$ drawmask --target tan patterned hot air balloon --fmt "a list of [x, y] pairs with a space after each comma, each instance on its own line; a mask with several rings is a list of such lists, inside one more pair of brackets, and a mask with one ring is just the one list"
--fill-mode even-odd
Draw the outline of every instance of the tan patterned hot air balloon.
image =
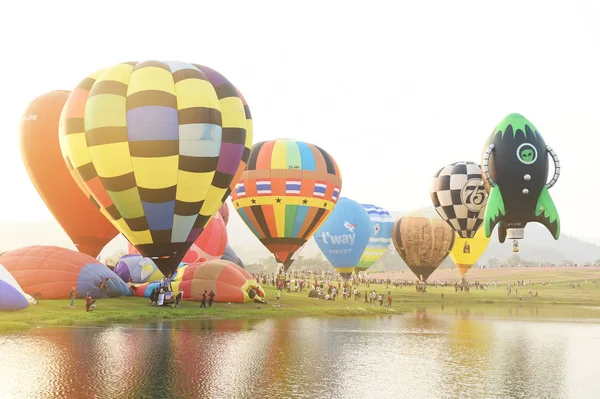
[[414, 215], [409, 215], [401, 218], [394, 223], [392, 239], [395, 247], [397, 251], [408, 266], [421, 282], [425, 282], [429, 276], [433, 273], [448, 255], [453, 246], [455, 237], [454, 231], [442, 220], [436, 217], [431, 217]]

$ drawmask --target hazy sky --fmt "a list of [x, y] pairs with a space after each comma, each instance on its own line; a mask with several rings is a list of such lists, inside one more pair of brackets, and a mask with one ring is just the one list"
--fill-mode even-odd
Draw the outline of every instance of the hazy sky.
[[428, 191], [430, 177], [443, 165], [460, 160], [479, 161], [485, 139], [499, 120], [512, 111], [521, 113], [533, 122], [560, 157], [563, 166], [561, 178], [551, 192], [561, 216], [563, 233], [600, 238], [596, 228], [600, 215], [592, 209], [597, 205], [600, 132], [600, 6], [592, 1], [408, 1], [404, 2], [292, 1], [174, 1], [152, 5], [152, 1], [14, 1], [3, 3], [0, 30], [2, 41], [0, 127], [0, 165], [4, 186], [0, 202], [0, 223], [51, 219], [23, 168], [18, 145], [18, 122], [26, 105], [36, 96], [54, 89], [71, 89], [88, 73], [121, 61], [156, 59], [198, 62], [220, 71], [242, 91], [252, 109], [256, 141], [285, 137], [316, 143], [332, 154], [343, 171], [343, 196], [395, 210], [408, 210], [431, 204]]

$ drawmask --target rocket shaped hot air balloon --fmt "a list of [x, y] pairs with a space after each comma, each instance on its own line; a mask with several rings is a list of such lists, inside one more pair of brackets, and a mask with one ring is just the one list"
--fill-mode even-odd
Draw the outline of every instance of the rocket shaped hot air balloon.
[[102, 212], [143, 256], [151, 258], [167, 277], [174, 272], [180, 261], [228, 196], [235, 183], [235, 178], [244, 168], [243, 163], [248, 159], [251, 128], [248, 109], [238, 90], [223, 76], [208, 68], [183, 62], [144, 61], [118, 64], [95, 73], [83, 80], [71, 93], [63, 110], [60, 129], [61, 145], [66, 162], [83, 190], [100, 208]]
[[[543, 224], [551, 233], [554, 238], [558, 239], [560, 235], [560, 221], [557, 209], [548, 191], [558, 180], [560, 173], [560, 165], [557, 155], [545, 142], [542, 136], [532, 123], [520, 114], [513, 113], [507, 116], [495, 127], [484, 148], [482, 165], [484, 182], [491, 187], [484, 219], [485, 236], [490, 237], [497, 223], [499, 227], [498, 237], [502, 244], [506, 238], [515, 240], [524, 238], [524, 228], [528, 222], [537, 222]], [[551, 180], [547, 183], [549, 164], [552, 159], [554, 166], [554, 174]]]

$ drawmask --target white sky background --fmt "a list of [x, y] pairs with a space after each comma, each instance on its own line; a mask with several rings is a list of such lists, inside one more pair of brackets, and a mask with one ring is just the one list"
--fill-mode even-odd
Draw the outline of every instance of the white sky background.
[[2, 44], [0, 115], [0, 169], [4, 186], [0, 198], [0, 223], [52, 219], [32, 185], [21, 162], [18, 144], [18, 122], [26, 105], [36, 96], [54, 89], [71, 89], [90, 72], [123, 61], [155, 59], [197, 62], [220, 71], [241, 90], [250, 105], [255, 125], [255, 142], [284, 136], [317, 144], [332, 154], [343, 171], [343, 196], [395, 210], [409, 210], [431, 204], [428, 191], [431, 176], [443, 165], [460, 160], [480, 161], [484, 142], [497, 122], [510, 112], [519, 112], [531, 120], [558, 154], [563, 166], [561, 178], [551, 192], [561, 216], [564, 233], [599, 238], [597, 230], [598, 175], [600, 134], [600, 6], [591, 1], [391, 1], [387, 2], [279, 1], [179, 1], [161, 2], [125, 0], [117, 1], [13, 1], [3, 3], [0, 24]]

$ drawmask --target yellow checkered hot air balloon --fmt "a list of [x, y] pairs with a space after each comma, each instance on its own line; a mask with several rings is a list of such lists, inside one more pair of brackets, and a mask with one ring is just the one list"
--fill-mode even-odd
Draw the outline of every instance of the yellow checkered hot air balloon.
[[248, 107], [238, 90], [224, 77], [214, 70], [200, 65], [181, 62], [144, 61], [117, 64], [88, 76], [71, 93], [61, 115], [60, 128], [61, 148], [68, 167], [80, 187], [142, 255], [151, 258], [166, 276], [171, 274], [194, 241], [231, 192], [249, 157], [252, 138], [252, 124]]

